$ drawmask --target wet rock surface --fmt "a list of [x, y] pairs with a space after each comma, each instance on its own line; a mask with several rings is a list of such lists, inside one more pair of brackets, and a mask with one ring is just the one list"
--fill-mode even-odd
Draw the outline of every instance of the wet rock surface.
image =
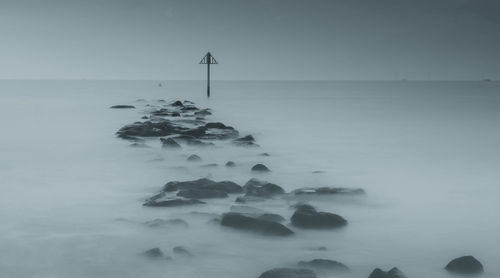
[[313, 207], [309, 205], [300, 205], [296, 210], [291, 219], [292, 224], [297, 227], [309, 229], [326, 229], [339, 228], [347, 225], [347, 221], [342, 217], [336, 214], [331, 213], [327, 212], [319, 212]]
[[380, 269], [381, 268], [376, 268], [370, 275], [368, 278], [406, 278], [405, 274], [397, 268], [395, 267], [388, 271], [387, 272]]
[[484, 270], [483, 266], [479, 260], [472, 256], [465, 256], [454, 259], [447, 264], [445, 268], [448, 271], [454, 273], [467, 275], [474, 274], [479, 274], [484, 272]]
[[251, 169], [251, 171], [256, 172], [270, 172], [270, 169], [266, 166], [263, 164], [258, 164], [254, 165]]
[[231, 212], [223, 215], [221, 222], [222, 226], [230, 227], [235, 229], [252, 232], [258, 233], [263, 235], [278, 236], [289, 236], [294, 234], [294, 232], [285, 226], [279, 223], [273, 221], [265, 220], [245, 215], [245, 214]]
[[253, 178], [252, 177], [243, 187], [243, 189], [246, 195], [246, 196], [250, 196], [267, 198], [283, 194], [285, 193], [284, 189], [277, 185], [269, 182]]

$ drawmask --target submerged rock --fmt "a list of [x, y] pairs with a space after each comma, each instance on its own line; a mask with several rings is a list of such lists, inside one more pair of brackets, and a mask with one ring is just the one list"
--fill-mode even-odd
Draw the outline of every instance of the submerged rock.
[[202, 157], [197, 156], [199, 155], [193, 154], [191, 155], [187, 158], [187, 161], [192, 161], [190, 162], [199, 161], [203, 160], [200, 158]]
[[331, 260], [325, 259], [314, 259], [310, 261], [302, 261], [298, 263], [299, 266], [304, 267], [309, 267], [324, 271], [341, 272], [345, 272], [349, 271], [349, 268], [345, 265], [339, 262]]
[[150, 121], [141, 122], [137, 122], [123, 127], [117, 132], [118, 137], [125, 139], [132, 137], [158, 137], [171, 135], [176, 134], [183, 131], [183, 129], [166, 120], [163, 121], [154, 123]]
[[177, 246], [173, 248], [173, 252], [176, 254], [188, 257], [193, 257], [193, 254], [191, 253], [185, 248], [181, 246]]
[[295, 190], [291, 192], [293, 195], [332, 195], [336, 194], [340, 195], [341, 194], [350, 195], [365, 194], [365, 190], [358, 188], [353, 188], [355, 189], [340, 187], [315, 187], [317, 188], [310, 187], [306, 187], [304, 188], [300, 188]]
[[172, 227], [187, 228], [190, 226], [189, 225], [185, 220], [181, 219], [167, 219], [169, 220], [161, 219], [155, 219], [150, 221], [146, 221], [144, 224], [149, 227], [155, 228], [166, 227]]
[[253, 207], [240, 205], [234, 205], [230, 207], [230, 211], [236, 213], [263, 220], [271, 221], [280, 223], [285, 221], [286, 219], [280, 215], [278, 214], [268, 212], [264, 210]]
[[455, 259], [451, 261], [446, 265], [445, 269], [451, 272], [462, 274], [477, 274], [482, 273], [484, 272], [483, 265], [477, 259], [472, 256], [464, 256]]
[[170, 182], [165, 185], [163, 190], [166, 192], [170, 192], [179, 190], [192, 189], [196, 189], [217, 190], [222, 191], [228, 193], [239, 193], [243, 191], [242, 187], [235, 183], [230, 181], [222, 181], [218, 182], [205, 178], [196, 180], [180, 182], [176, 181]]
[[221, 225], [241, 230], [249, 231], [254, 232], [265, 235], [282, 236], [288, 236], [294, 234], [294, 232], [285, 226], [279, 223], [271, 221], [259, 219], [238, 213], [228, 213], [223, 216], [221, 221]]
[[391, 271], [386, 272], [378, 268], [377, 268], [372, 272], [368, 278], [406, 278], [405, 274], [397, 268], [395, 267], [390, 270]]
[[239, 138], [233, 140], [232, 143], [237, 146], [254, 147], [259, 147], [257, 146], [259, 145], [255, 144], [255, 140], [253, 136], [252, 135], [249, 135]]
[[270, 172], [270, 169], [269, 168], [262, 164], [258, 164], [254, 165], [251, 169], [251, 171], [256, 172]]
[[229, 196], [226, 192], [218, 190], [210, 189], [185, 189], [178, 192], [177, 195], [178, 196], [186, 198], [198, 199], [217, 198], [226, 198]]
[[258, 277], [261, 278], [317, 278], [316, 274], [312, 271], [308, 269], [290, 268], [276, 268], [267, 271], [263, 273]]
[[115, 105], [113, 106], [109, 107], [112, 109], [133, 109], [136, 107], [132, 105]]
[[247, 196], [263, 197], [266, 198], [272, 197], [276, 195], [284, 194], [286, 192], [281, 187], [275, 184], [270, 183], [266, 181], [262, 181], [254, 178], [251, 178], [243, 187], [243, 189]]
[[347, 225], [347, 221], [342, 217], [336, 214], [325, 212], [319, 212], [313, 207], [309, 205], [300, 205], [295, 212], [291, 218], [291, 221], [294, 226], [302, 228], [319, 229], [329, 229], [342, 227]]
[[231, 161], [227, 161], [229, 162], [226, 162], [225, 166], [228, 167], [235, 167], [236, 166], [235, 162]]
[[143, 253], [142, 254], [146, 257], [153, 259], [159, 259], [164, 258], [164, 254], [161, 250], [160, 248], [153, 248], [148, 250]]
[[143, 205], [144, 206], [157, 207], [172, 207], [190, 205], [201, 204], [205, 204], [204, 202], [194, 199], [192, 199], [170, 198], [172, 199], [150, 199], [146, 201]]
[[160, 138], [161, 143], [163, 148], [172, 149], [178, 149], [182, 147], [173, 139], [171, 138], [163, 139], [165, 138]]

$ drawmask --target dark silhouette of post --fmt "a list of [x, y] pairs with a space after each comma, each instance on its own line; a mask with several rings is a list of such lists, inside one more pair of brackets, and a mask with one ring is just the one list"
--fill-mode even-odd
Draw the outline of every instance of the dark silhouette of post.
[[218, 64], [216, 60], [213, 57], [209, 51], [200, 62], [199, 64], [207, 64], [207, 97], [210, 97], [210, 65], [213, 64]]

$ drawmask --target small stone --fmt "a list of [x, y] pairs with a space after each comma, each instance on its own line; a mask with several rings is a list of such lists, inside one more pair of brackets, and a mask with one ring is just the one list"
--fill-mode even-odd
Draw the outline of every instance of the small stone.
[[197, 156], [199, 155], [194, 154], [190, 155], [187, 159], [187, 161], [193, 162], [197, 161], [201, 161], [202, 160], [201, 157]]
[[227, 167], [235, 167], [236, 166], [235, 162], [231, 161], [229, 161], [224, 165]]
[[133, 109], [136, 107], [132, 105], [115, 105], [113, 106], [109, 107], [112, 109]]
[[270, 172], [270, 169], [269, 168], [262, 164], [258, 164], [254, 165], [251, 169], [251, 171], [256, 172]]

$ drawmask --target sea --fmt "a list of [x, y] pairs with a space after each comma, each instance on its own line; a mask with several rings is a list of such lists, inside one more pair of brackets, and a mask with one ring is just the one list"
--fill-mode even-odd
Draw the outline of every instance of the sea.
[[[156, 278], [160, 277], [191, 278], [255, 278], [265, 271], [277, 267], [295, 267], [300, 260], [329, 259], [345, 263], [352, 271], [340, 274], [318, 273], [318, 277], [366, 278], [377, 267], [387, 270], [396, 266], [410, 278], [451, 278], [444, 268], [451, 259], [471, 254], [484, 264], [484, 278], [500, 277], [500, 217], [500, 82], [472, 81], [212, 81], [211, 98], [206, 97], [206, 81], [92, 81], [2, 80], [0, 89], [0, 277], [11, 278]], [[144, 200], [158, 192], [168, 182], [205, 178], [230, 180], [242, 185], [251, 178], [257, 177], [279, 185], [288, 191], [304, 187], [332, 186], [364, 189], [366, 194], [358, 196], [337, 196], [305, 200], [320, 210], [339, 214], [349, 222], [345, 228], [330, 230], [301, 230], [290, 225], [291, 205], [304, 200], [280, 199], [247, 205], [282, 215], [295, 235], [284, 238], [257, 235], [220, 226], [212, 219], [230, 210], [235, 198], [211, 200], [205, 205], [170, 208], [143, 207]], [[224, 141], [211, 148], [184, 147], [178, 151], [163, 150], [157, 137], [146, 140], [147, 148], [132, 147], [130, 141], [117, 138], [115, 132], [125, 125], [141, 120], [148, 108], [176, 100], [191, 100], [199, 107], [213, 109], [208, 121], [222, 122], [239, 130], [240, 134], [254, 136], [260, 148], [241, 148]], [[150, 227], [144, 223], [156, 219], [184, 219], [189, 227]], [[141, 254], [150, 248], [160, 248], [170, 260], [150, 260]], [[272, 170], [267, 174], [254, 174], [249, 168], [261, 162]], [[194, 256], [182, 256], [171, 251], [176, 245], [185, 247]], [[195, 164], [185, 160], [191, 154], [198, 154], [204, 161]], [[118, 104], [134, 105], [136, 109], [109, 109]], [[229, 169], [223, 165], [232, 160], [237, 166]], [[219, 167], [201, 167], [214, 162]]]

